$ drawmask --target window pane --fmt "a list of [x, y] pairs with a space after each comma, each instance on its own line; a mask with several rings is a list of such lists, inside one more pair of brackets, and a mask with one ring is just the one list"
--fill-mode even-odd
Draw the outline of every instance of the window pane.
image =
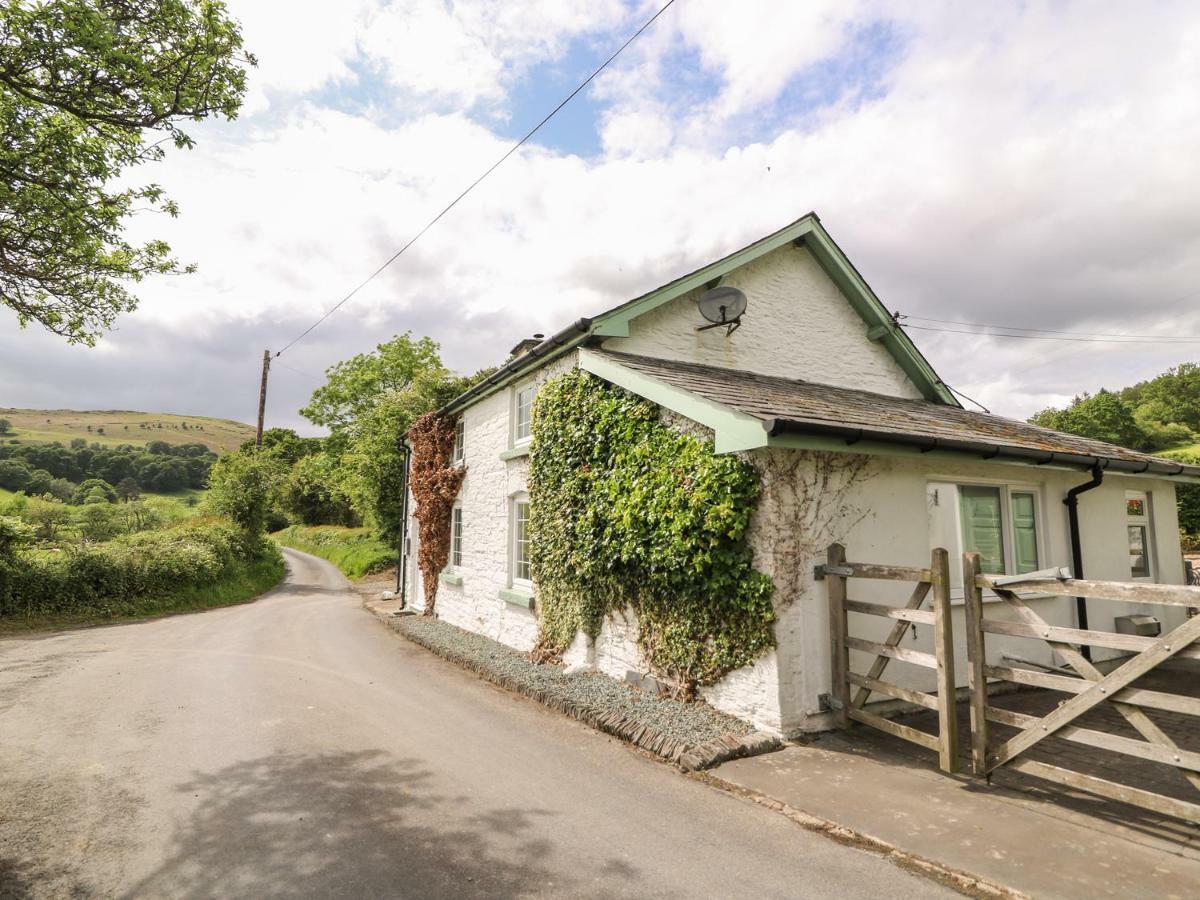
[[1147, 549], [1147, 527], [1143, 525], [1129, 525], [1128, 529], [1131, 577], [1149, 577], [1150, 573]]
[[1034, 496], [1029, 493], [1012, 493], [1011, 498], [1011, 511], [1013, 523], [1013, 535], [1016, 575], [1037, 571], [1039, 567]]
[[529, 543], [528, 530], [529, 508], [528, 502], [517, 502], [515, 508], [514, 579], [527, 581], [531, 580], [529, 560]]
[[462, 511], [461, 507], [457, 507], [452, 510], [452, 532], [451, 555], [451, 565], [456, 566], [462, 566]]
[[455, 462], [463, 461], [464, 456], [465, 434], [465, 420], [460, 416], [456, 423], [455, 441], [453, 450], [452, 459]]
[[1004, 562], [1005, 554], [1001, 507], [1001, 492], [998, 487], [960, 486], [959, 491], [962, 516], [963, 546], [965, 552], [976, 552], [980, 554], [982, 571], [987, 574], [1004, 574]]
[[1145, 500], [1142, 498], [1127, 498], [1127, 515], [1137, 517], [1145, 516]]
[[522, 440], [531, 437], [532, 406], [535, 392], [534, 387], [529, 387], [518, 392], [517, 397], [515, 435], [515, 440]]

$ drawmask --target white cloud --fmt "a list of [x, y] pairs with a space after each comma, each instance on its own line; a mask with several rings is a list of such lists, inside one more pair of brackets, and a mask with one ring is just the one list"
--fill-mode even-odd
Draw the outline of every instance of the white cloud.
[[[451, 343], [454, 363], [464, 369], [495, 363], [512, 341], [531, 330], [549, 331], [648, 289], [815, 208], [891, 309], [941, 318], [1099, 331], [1200, 333], [1195, 292], [1200, 270], [1200, 15], [1186, 3], [1137, 9], [1089, 4], [747, 4], [733, 17], [726, 4], [690, 0], [674, 6], [602, 85], [604, 153], [588, 160], [529, 145], [497, 172], [406, 255], [296, 351], [310, 372], [366, 348], [411, 323]], [[420, 107], [401, 122], [321, 108], [311, 96], [274, 115], [197, 131], [198, 149], [174, 156], [155, 175], [184, 209], [178, 222], [138, 225], [170, 239], [181, 257], [201, 264], [196, 277], [155, 280], [138, 288], [145, 304], [130, 323], [205, 340], [231, 323], [256, 345], [243, 348], [250, 367], [263, 346], [277, 347], [374, 269], [508, 146], [483, 121]], [[363, 5], [323, 16], [331, 39], [304, 38], [319, 45], [311, 72], [263, 66], [265, 85], [300, 92], [350, 76], [349, 61], [366, 57], [385, 66], [387, 80], [411, 94], [463, 105], [493, 103], [536, 58], [562, 55], [570, 38], [641, 20], [647, 11], [581, 4], [411, 4]], [[1023, 415], [1088, 388], [1126, 384], [1188, 357], [1188, 348], [1000, 341], [913, 331], [948, 381], [998, 411]], [[739, 116], [771, 106], [794, 79], [844, 52], [856, 28], [884, 19], [904, 39], [879, 96], [837, 96], [753, 140], [741, 133]], [[691, 74], [655, 64], [674, 43], [689, 49], [721, 87], [711, 96], [677, 99], [671, 86]], [[422, 24], [415, 38], [402, 25], [406, 9]], [[419, 55], [399, 53], [419, 38]]]

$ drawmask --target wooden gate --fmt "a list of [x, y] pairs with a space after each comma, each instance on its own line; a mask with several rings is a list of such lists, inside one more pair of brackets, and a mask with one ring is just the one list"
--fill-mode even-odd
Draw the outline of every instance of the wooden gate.
[[[828, 581], [831, 644], [832, 688], [830, 703], [838, 727], [847, 728], [852, 720], [938, 752], [940, 769], [952, 773], [959, 768], [956, 731], [954, 670], [948, 551], [934, 549], [929, 569], [847, 562], [842, 544], [829, 546], [826, 565], [818, 567], [817, 576]], [[890, 720], [863, 708], [872, 692], [938, 711], [938, 734], [933, 735]], [[865, 579], [917, 582], [904, 608], [847, 599], [847, 584]], [[936, 670], [937, 694], [918, 691], [882, 680], [883, 673], [892, 658]], [[894, 619], [892, 630], [883, 643], [854, 637], [849, 632], [849, 612]], [[933, 629], [935, 653], [931, 654], [898, 646], [913, 623], [927, 624]], [[859, 650], [875, 657], [866, 674], [851, 672], [849, 665], [849, 650]], [[933, 596], [932, 610], [920, 608], [931, 592]], [[851, 686], [858, 688], [852, 698]]]
[[[1132, 687], [1133, 682], [1172, 658], [1200, 659], [1200, 616], [1189, 619], [1166, 636], [1152, 637], [1051, 626], [1018, 597], [1018, 593], [1101, 599], [1192, 608], [1200, 604], [1200, 588], [1045, 577], [1037, 573], [1023, 580], [982, 575], [978, 553], [964, 554], [964, 571], [973, 774], [984, 777], [1002, 766], [1059, 784], [1199, 823], [1200, 805], [1023, 757], [1025, 752], [1053, 734], [1069, 741], [1175, 767], [1200, 791], [1200, 753], [1180, 748], [1145, 711], [1149, 709], [1200, 717], [1200, 698]], [[1016, 636], [1044, 641], [1075, 670], [1074, 676], [987, 664], [987, 635]], [[987, 678], [1052, 689], [1074, 695], [1043, 717], [1021, 714], [988, 705]], [[1074, 724], [1082, 714], [1106, 701], [1145, 739], [1139, 740]], [[1084, 655], [1079, 645], [1131, 651], [1135, 654], [1105, 675]], [[985, 618], [982, 598], [984, 589], [993, 591], [1016, 616], [1016, 622]], [[1015, 736], [992, 746], [987, 729], [994, 722], [1021, 729]]]

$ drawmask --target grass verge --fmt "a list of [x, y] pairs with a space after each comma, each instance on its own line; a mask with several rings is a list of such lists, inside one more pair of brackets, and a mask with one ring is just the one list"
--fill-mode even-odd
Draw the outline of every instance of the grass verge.
[[270, 535], [280, 545], [318, 556], [334, 564], [349, 578], [357, 578], [386, 569], [396, 564], [396, 549], [383, 544], [371, 530], [366, 528], [347, 528], [335, 526], [310, 526], [294, 525]]
[[227, 574], [215, 583], [204, 585], [187, 585], [169, 593], [137, 602], [133, 608], [107, 615], [91, 612], [25, 616], [0, 617], [0, 635], [8, 635], [141, 620], [179, 613], [192, 612], [239, 604], [252, 600], [279, 584], [286, 571], [282, 558], [277, 552], [257, 560], [233, 565]]

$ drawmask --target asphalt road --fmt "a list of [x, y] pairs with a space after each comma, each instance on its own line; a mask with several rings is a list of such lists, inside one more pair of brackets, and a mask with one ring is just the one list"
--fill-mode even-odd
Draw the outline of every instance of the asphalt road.
[[336, 569], [319, 560], [289, 551], [290, 577], [282, 587], [254, 604], [148, 622], [0, 641], [0, 896], [243, 897], [929, 897], [949, 893], [875, 856], [830, 842], [767, 810], [700, 784], [631, 751], [621, 743], [499, 690], [410, 644], [364, 612]]

